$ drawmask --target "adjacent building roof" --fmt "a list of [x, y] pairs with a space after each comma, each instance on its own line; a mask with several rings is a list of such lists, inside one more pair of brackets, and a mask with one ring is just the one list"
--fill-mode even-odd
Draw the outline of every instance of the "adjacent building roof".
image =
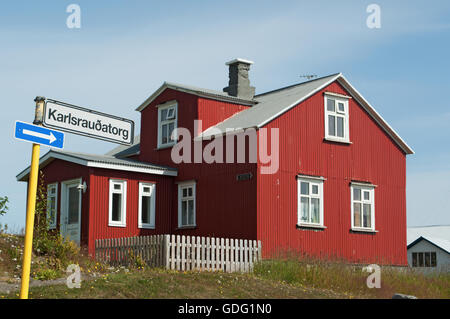
[[[106, 155], [98, 155], [61, 151], [51, 150], [41, 157], [39, 163], [40, 169], [46, 166], [54, 160], [58, 159], [90, 167], [102, 168], [118, 170], [144, 173], [160, 175], [177, 176], [177, 169], [169, 167], [156, 165], [123, 158], [118, 158]], [[30, 170], [30, 167], [28, 167], [16, 176], [18, 181], [27, 181]]]
[[244, 99], [229, 95], [225, 92], [218, 91], [214, 90], [201, 88], [193, 86], [174, 83], [168, 82], [164, 82], [160, 88], [158, 89], [149, 97], [138, 107], [136, 109], [137, 111], [141, 111], [144, 109], [165, 90], [169, 88], [175, 90], [188, 93], [202, 97], [211, 98], [217, 100], [251, 106], [257, 103], [255, 100], [250, 100]]
[[392, 139], [406, 154], [413, 154], [413, 151], [407, 144], [383, 118], [376, 111], [364, 98], [345, 78], [341, 73], [338, 73], [290, 86], [255, 96], [254, 99], [258, 102], [254, 106], [238, 113], [218, 124], [207, 129], [195, 139], [209, 139], [214, 136], [218, 136], [224, 134], [231, 130], [238, 131], [243, 129], [252, 128], [258, 129], [262, 127], [335, 81], [341, 84], [350, 94], [367, 112]]
[[130, 145], [120, 145], [116, 147], [110, 151], [105, 154], [107, 156], [111, 156], [119, 158], [124, 158], [136, 155], [139, 155], [140, 151], [140, 135], [138, 135], [134, 137], [134, 141], [133, 145], [129, 146]]
[[449, 253], [450, 253], [450, 225], [436, 225], [434, 226], [410, 227], [407, 230], [407, 242], [408, 248], [413, 246], [422, 240], [425, 240]]
[[427, 237], [421, 236], [407, 246], [408, 249], [412, 247], [421, 241], [424, 240], [437, 247], [441, 249], [450, 254], [450, 241], [441, 238]]

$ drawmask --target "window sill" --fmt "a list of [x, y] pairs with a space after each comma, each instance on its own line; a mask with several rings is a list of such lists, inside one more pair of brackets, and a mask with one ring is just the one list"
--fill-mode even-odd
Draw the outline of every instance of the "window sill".
[[125, 228], [126, 226], [126, 224], [116, 224], [108, 223], [108, 226], [111, 227], [118, 227]]
[[327, 228], [326, 226], [310, 224], [298, 224], [297, 223], [296, 228], [301, 229], [306, 229], [321, 230], [325, 230]]
[[348, 140], [336, 138], [330, 137], [326, 137], [325, 136], [324, 141], [339, 143], [345, 144], [348, 145], [354, 144]]
[[376, 230], [360, 228], [351, 228], [350, 231], [351, 232], [365, 233], [369, 233], [374, 234], [379, 232]]
[[153, 150], [160, 150], [167, 149], [172, 147], [177, 143], [171, 143], [173, 144], [168, 144], [159, 146]]
[[141, 229], [156, 229], [156, 228], [155, 226], [147, 225], [139, 225], [138, 228]]
[[178, 230], [184, 230], [195, 229], [198, 227], [195, 225], [191, 226], [180, 226], [177, 228], [175, 229]]

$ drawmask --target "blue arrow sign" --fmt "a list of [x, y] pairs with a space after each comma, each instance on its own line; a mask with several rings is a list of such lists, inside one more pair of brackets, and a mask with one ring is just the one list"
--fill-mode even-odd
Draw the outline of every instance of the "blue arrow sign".
[[14, 137], [18, 139], [30, 142], [48, 146], [62, 149], [64, 144], [64, 133], [46, 128], [44, 127], [18, 121], [16, 121], [15, 128], [15, 133]]

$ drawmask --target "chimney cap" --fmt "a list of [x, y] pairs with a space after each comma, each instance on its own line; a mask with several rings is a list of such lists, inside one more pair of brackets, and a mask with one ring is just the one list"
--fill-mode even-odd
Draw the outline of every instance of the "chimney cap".
[[225, 63], [226, 65], [230, 65], [238, 63], [242, 63], [250, 65], [254, 63], [253, 61], [243, 59], [239, 58], [235, 58], [237, 59], [234, 59], [230, 61]]

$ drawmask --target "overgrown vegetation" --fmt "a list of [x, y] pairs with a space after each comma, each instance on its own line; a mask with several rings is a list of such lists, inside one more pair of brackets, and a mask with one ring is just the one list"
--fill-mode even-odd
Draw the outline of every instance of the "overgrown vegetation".
[[0, 216], [4, 215], [8, 212], [9, 208], [8, 206], [9, 200], [7, 196], [3, 196], [5, 197], [0, 197]]
[[375, 298], [390, 298], [396, 293], [400, 293], [409, 295], [413, 295], [419, 298], [450, 298], [450, 273], [446, 272], [424, 274], [424, 273], [407, 268], [381, 267], [381, 288], [368, 288], [366, 282], [370, 273], [363, 271], [362, 266], [349, 265], [342, 262], [330, 262], [302, 257], [298, 258], [292, 257], [262, 261], [255, 266], [254, 273], [258, 277], [281, 282], [300, 287], [307, 287], [337, 291], [352, 297]]

